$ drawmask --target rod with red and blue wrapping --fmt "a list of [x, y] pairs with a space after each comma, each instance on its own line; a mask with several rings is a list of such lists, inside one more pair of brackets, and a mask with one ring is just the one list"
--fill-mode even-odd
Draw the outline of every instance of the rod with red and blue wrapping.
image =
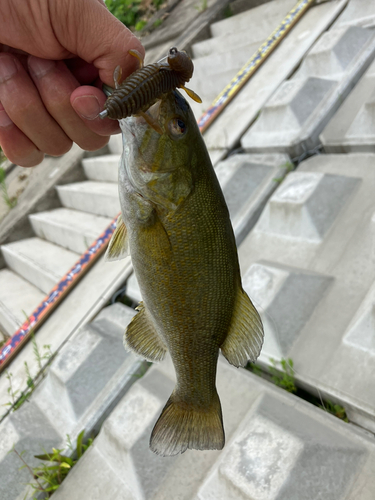
[[103, 253], [115, 229], [117, 216], [101, 235], [95, 241], [61, 280], [57, 284], [32, 313], [22, 325], [2, 347], [0, 350], [0, 372], [2, 371], [14, 355], [30, 337], [34, 330], [39, 327], [43, 323], [64, 297], [87, 271], [91, 266]]

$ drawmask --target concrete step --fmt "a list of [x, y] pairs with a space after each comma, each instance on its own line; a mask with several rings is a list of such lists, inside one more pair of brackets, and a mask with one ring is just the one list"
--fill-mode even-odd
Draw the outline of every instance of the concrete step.
[[372, 500], [375, 480], [372, 468], [375, 458], [375, 444], [371, 435], [326, 413], [318, 408], [242, 369], [236, 369], [220, 358], [218, 365], [217, 385], [222, 407], [227, 444], [222, 451], [201, 451], [189, 450], [181, 455], [165, 458], [153, 454], [148, 447], [151, 430], [174, 386], [175, 380], [173, 368], [169, 360], [153, 367], [133, 385], [104, 423], [96, 440], [56, 492], [55, 500], [78, 500], [85, 498], [147, 499], [212, 500], [277, 500], [312, 500], [327, 498], [331, 500]]
[[372, 30], [356, 27], [346, 27], [325, 32], [309, 53], [292, 79], [283, 83], [264, 107], [259, 118], [244, 135], [240, 142], [247, 152], [286, 152], [293, 158], [320, 145], [319, 136], [325, 126], [341, 105], [343, 101], [371, 63], [375, 54], [375, 34]]
[[24, 312], [28, 316], [38, 305], [46, 295], [42, 291], [9, 269], [0, 269], [0, 330], [10, 336], [23, 324], [26, 318]]
[[[210, 27], [212, 37], [221, 37], [245, 30], [251, 31], [253, 35], [255, 40], [264, 38], [267, 38], [292, 8], [295, 4], [295, 0], [274, 0], [254, 8], [247, 11], [212, 24]], [[251, 25], [251, 30], [249, 28]]]
[[75, 263], [79, 259], [79, 254], [66, 249], [49, 242], [36, 237], [22, 240], [1, 246], [1, 250], [8, 268], [24, 278], [41, 290], [47, 295], [53, 287], [67, 272]]
[[317, 389], [328, 399], [344, 406], [349, 420], [375, 433], [375, 402], [374, 379], [375, 327], [373, 315], [375, 271], [372, 258], [374, 249], [375, 177], [374, 173], [375, 155], [362, 153], [342, 155], [317, 155], [301, 163], [295, 172], [291, 172], [271, 197], [257, 223], [238, 249], [244, 288], [257, 306], [264, 321], [265, 341], [259, 361], [271, 367], [270, 359], [293, 358], [297, 380], [315, 394]]
[[[258, 116], [260, 110], [285, 79], [289, 77], [298, 66], [306, 53], [314, 43], [336, 18], [344, 6], [344, 2], [328, 2], [310, 8], [293, 28], [261, 67], [243, 87], [231, 104], [225, 108], [215, 121], [204, 134], [205, 141], [209, 150], [214, 149], [220, 150], [224, 153], [234, 147], [251, 124]], [[254, 24], [250, 21], [247, 28], [252, 31]]]
[[374, 61], [325, 128], [320, 136], [320, 139], [324, 147], [324, 152], [329, 153], [360, 152], [375, 152], [375, 146], [375, 61]]
[[29, 220], [36, 235], [44, 239], [68, 249], [81, 254], [87, 249], [110, 224], [112, 219], [66, 208], [59, 208], [49, 211], [36, 213], [29, 216]]
[[374, 0], [350, 0], [347, 6], [344, 11], [333, 25], [333, 28], [345, 26], [358, 26], [366, 28], [375, 28], [375, 5]]
[[86, 175], [89, 180], [97, 181], [112, 182], [117, 183], [118, 179], [118, 168], [120, 157], [120, 155], [111, 154], [107, 155], [103, 155], [95, 157], [87, 158], [83, 159], [82, 162], [83, 168]]
[[64, 207], [103, 216], [114, 217], [119, 213], [120, 207], [117, 183], [87, 181], [78, 183], [70, 184], [57, 187], [58, 194], [62, 204]]
[[[8, 453], [10, 438], [18, 451], [26, 449], [27, 461], [31, 466], [37, 463], [34, 455], [42, 453], [43, 449], [49, 452], [52, 447], [64, 449], [67, 433], [73, 443], [83, 428], [87, 435], [98, 432], [102, 420], [132, 384], [138, 380], [145, 363], [130, 353], [126, 353], [122, 344], [123, 331], [135, 313], [134, 310], [120, 304], [115, 304], [102, 310], [93, 322], [79, 329], [62, 349], [52, 364], [45, 379], [28, 402], [19, 408], [15, 420], [10, 416], [0, 427], [0, 498], [10, 500], [26, 498], [27, 484], [30, 480], [28, 471], [19, 469], [18, 458], [14, 453]], [[35, 339], [39, 344], [39, 331]], [[32, 373], [30, 361], [28, 365]]]
[[249, 10], [248, 11], [218, 22], [211, 25], [212, 38], [197, 43], [192, 45], [192, 55], [196, 59], [206, 56], [210, 56], [224, 53], [228, 51], [237, 49], [238, 53], [242, 52], [246, 45], [260, 41], [261, 45], [271, 34], [287, 13], [294, 6], [293, 0], [274, 0]]

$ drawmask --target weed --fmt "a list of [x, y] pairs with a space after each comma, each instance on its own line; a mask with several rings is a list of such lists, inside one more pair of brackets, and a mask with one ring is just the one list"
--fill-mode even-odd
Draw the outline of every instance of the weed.
[[280, 177], [272, 179], [276, 182], [281, 184], [282, 182], [285, 178], [287, 174], [294, 170], [294, 168], [295, 168], [293, 163], [289, 161], [286, 162], [279, 167], [282, 168], [285, 170], [283, 175]]
[[105, 0], [107, 7], [111, 13], [129, 28], [133, 28], [137, 31], [141, 31], [145, 26], [150, 18], [161, 6], [165, 0], [152, 0], [146, 4], [143, 0]]
[[[272, 380], [274, 384], [282, 388], [291, 393], [296, 393], [297, 389], [295, 385], [294, 377], [293, 360], [290, 358], [286, 359], [282, 358], [280, 362], [278, 362], [272, 358], [270, 358], [270, 361], [273, 366], [269, 367], [269, 371], [271, 375]], [[277, 367], [280, 365], [281, 369]]]
[[33, 328], [30, 332], [32, 338], [33, 350], [38, 367], [38, 372], [33, 380], [27, 361], [24, 362], [25, 370], [27, 378], [26, 381], [27, 385], [27, 389], [21, 392], [18, 390], [14, 391], [12, 383], [12, 373], [6, 372], [6, 377], [9, 383], [8, 392], [11, 400], [2, 406], [8, 406], [11, 410], [15, 411], [22, 406], [23, 403], [28, 400], [35, 389], [40, 380], [45, 377], [45, 369], [43, 366], [43, 360], [50, 360], [53, 356], [50, 345], [43, 345], [44, 351], [45, 352], [41, 353], [35, 339]]
[[146, 26], [147, 22], [146, 20], [142, 20], [138, 21], [135, 25], [135, 29], [136, 31], [140, 31]]
[[12, 383], [12, 379], [13, 375], [11, 372], [6, 371], [6, 377], [8, 380], [9, 388], [8, 386], [7, 392], [11, 399], [12, 400], [2, 406], [8, 406], [12, 407], [16, 402], [17, 398], [18, 390], [14, 391]]
[[208, 0], [201, 0], [201, 2], [200, 4], [195, 6], [195, 9], [199, 11], [198, 12], [202, 13], [203, 12], [207, 9], [208, 5]]
[[232, 16], [233, 16], [233, 12], [231, 7], [229, 3], [224, 9], [223, 12], [223, 16], [224, 18], [228, 18]]
[[0, 167], [0, 187], [2, 192], [2, 196], [6, 204], [10, 209], [15, 207], [17, 203], [17, 198], [14, 197], [10, 198], [8, 192], [6, 184], [6, 175], [4, 167]]
[[158, 18], [158, 20], [157, 18], [153, 24], [153, 28], [156, 28], [162, 24], [163, 20], [160, 18]]
[[332, 403], [330, 400], [326, 400], [323, 405], [319, 405], [319, 407], [330, 413], [340, 419], [346, 422], [350, 422], [349, 421], [347, 417], [346, 412], [344, 407], [340, 405]]
[[[19, 470], [26, 468], [28, 470], [35, 481], [27, 484], [36, 492], [43, 492], [50, 496], [58, 489], [70, 471], [90, 446], [94, 440], [90, 437], [85, 444], [83, 443], [84, 429], [77, 437], [76, 449], [74, 454], [76, 458], [72, 458], [62, 454], [63, 449], [57, 449], [53, 448], [52, 452], [34, 456], [43, 462], [46, 462], [32, 468], [25, 460], [23, 456], [26, 451], [18, 452], [14, 447], [9, 451], [15, 453], [23, 463]], [[69, 435], [67, 435], [67, 447], [73, 451], [73, 447]]]

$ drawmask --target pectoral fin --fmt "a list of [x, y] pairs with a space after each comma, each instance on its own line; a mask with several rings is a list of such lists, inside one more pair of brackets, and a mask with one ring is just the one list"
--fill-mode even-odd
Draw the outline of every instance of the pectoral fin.
[[126, 349], [132, 351], [148, 360], [153, 362], [162, 360], [167, 352], [167, 349], [164, 343], [157, 333], [153, 324], [149, 318], [143, 302], [140, 302], [139, 306], [137, 307], [138, 313], [132, 320], [125, 331], [124, 338], [124, 345]]
[[262, 323], [259, 315], [257, 311], [249, 298], [242, 288], [239, 289], [236, 300], [231, 324], [226, 338], [221, 347], [221, 351], [228, 361], [228, 362], [237, 367], [241, 366], [245, 366], [248, 360], [255, 361], [260, 353], [264, 336]]
[[116, 228], [112, 236], [107, 249], [105, 256], [106, 261], [115, 261], [124, 258], [129, 255], [128, 244], [128, 238], [127, 229], [120, 214], [116, 223]]

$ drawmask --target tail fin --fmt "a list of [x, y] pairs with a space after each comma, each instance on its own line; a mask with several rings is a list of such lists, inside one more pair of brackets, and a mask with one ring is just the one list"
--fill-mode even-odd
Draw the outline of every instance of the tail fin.
[[174, 394], [170, 397], [152, 431], [150, 442], [150, 447], [153, 452], [162, 456], [172, 456], [184, 452], [188, 449], [205, 450], [219, 450], [223, 448], [225, 443], [225, 439], [220, 401], [216, 392], [211, 404], [208, 408], [192, 407], [185, 403], [174, 401]]

